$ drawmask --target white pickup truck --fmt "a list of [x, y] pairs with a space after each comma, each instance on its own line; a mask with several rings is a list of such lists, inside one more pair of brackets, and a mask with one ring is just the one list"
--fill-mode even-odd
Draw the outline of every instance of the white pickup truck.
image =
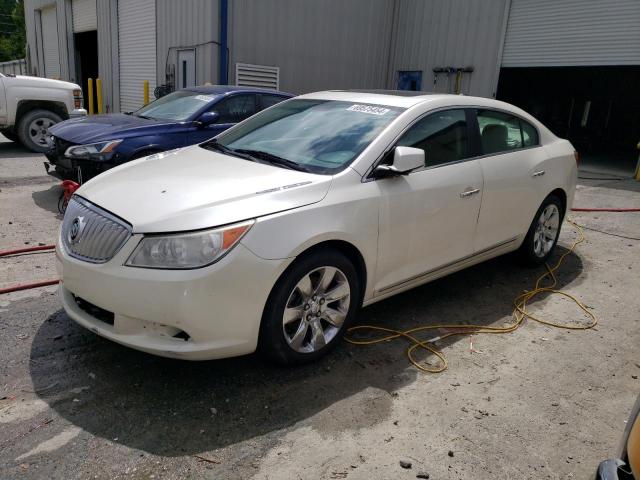
[[10, 140], [22, 143], [28, 149], [38, 152], [45, 152], [48, 148], [47, 130], [52, 125], [63, 120], [75, 117], [87, 115], [87, 111], [83, 108], [83, 94], [79, 86], [69, 82], [29, 76], [13, 76], [0, 74], [0, 133]]

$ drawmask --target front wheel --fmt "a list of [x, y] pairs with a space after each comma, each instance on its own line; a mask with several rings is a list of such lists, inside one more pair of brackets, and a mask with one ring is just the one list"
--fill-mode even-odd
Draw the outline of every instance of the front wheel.
[[61, 117], [51, 111], [40, 109], [28, 111], [20, 120], [18, 126], [17, 133], [21, 143], [27, 148], [33, 152], [43, 153], [50, 149], [47, 139], [48, 133], [48, 129], [55, 124], [62, 121]]
[[352, 263], [341, 253], [331, 250], [324, 250], [312, 253], [297, 260], [283, 275], [274, 286], [263, 315], [259, 344], [259, 349], [277, 362], [283, 364], [299, 364], [315, 360], [325, 355], [341, 340], [346, 329], [355, 315], [361, 301], [361, 290], [358, 275]]
[[529, 229], [524, 241], [519, 251], [521, 258], [527, 263], [531, 265], [539, 265], [544, 263], [551, 255], [557, 243], [564, 215], [564, 208], [563, 203], [556, 195], [550, 195], [544, 201], [538, 210]]

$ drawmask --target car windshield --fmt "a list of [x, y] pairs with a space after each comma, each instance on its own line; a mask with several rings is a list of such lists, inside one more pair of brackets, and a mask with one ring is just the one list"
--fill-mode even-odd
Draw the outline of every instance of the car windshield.
[[180, 121], [184, 121], [188, 119], [199, 110], [216, 98], [216, 95], [209, 95], [186, 90], [181, 90], [162, 97], [154, 101], [134, 112], [132, 114], [139, 117], [165, 120]]
[[[292, 168], [324, 174], [336, 173], [351, 163], [372, 141], [387, 126], [405, 109], [395, 107], [364, 104], [352, 102], [298, 99], [288, 101], [277, 105], [256, 115], [239, 125], [218, 136], [213, 142], [230, 153], [236, 152], [254, 157], [264, 162]], [[208, 148], [206, 142], [202, 147]]]

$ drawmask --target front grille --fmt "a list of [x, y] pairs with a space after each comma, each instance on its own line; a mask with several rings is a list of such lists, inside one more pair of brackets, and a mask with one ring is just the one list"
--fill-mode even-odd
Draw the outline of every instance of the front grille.
[[79, 297], [74, 295], [73, 297], [78, 307], [87, 313], [91, 316], [103, 322], [113, 326], [114, 324], [114, 313], [101, 308]]
[[120, 219], [85, 200], [75, 195], [68, 204], [63, 221], [61, 231], [61, 239], [67, 253], [75, 258], [92, 263], [104, 263], [110, 260], [126, 242], [131, 235], [131, 227]]

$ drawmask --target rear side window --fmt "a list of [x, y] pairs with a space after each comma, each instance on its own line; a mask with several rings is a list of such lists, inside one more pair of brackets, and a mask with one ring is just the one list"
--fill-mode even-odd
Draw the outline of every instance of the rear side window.
[[521, 128], [522, 128], [523, 142], [524, 147], [529, 147], [539, 145], [539, 140], [538, 133], [535, 127], [523, 120], [520, 120]]
[[270, 107], [287, 99], [286, 98], [278, 95], [261, 94], [260, 109], [265, 109]]
[[213, 106], [212, 111], [218, 112], [220, 116], [219, 120], [216, 123], [220, 124], [235, 123], [242, 121], [256, 113], [256, 98], [254, 94], [246, 94], [242, 95], [236, 95], [223, 100], [217, 104]]
[[480, 131], [481, 142], [484, 154], [489, 154], [503, 152], [518, 149], [523, 147], [522, 135], [520, 125], [520, 121], [517, 117], [501, 112], [489, 110], [477, 110], [477, 118]]
[[452, 109], [431, 114], [420, 120], [407, 131], [398, 141], [397, 146], [405, 146], [419, 148], [425, 151], [425, 166], [430, 167], [461, 160], [469, 157], [467, 123], [464, 109]]

